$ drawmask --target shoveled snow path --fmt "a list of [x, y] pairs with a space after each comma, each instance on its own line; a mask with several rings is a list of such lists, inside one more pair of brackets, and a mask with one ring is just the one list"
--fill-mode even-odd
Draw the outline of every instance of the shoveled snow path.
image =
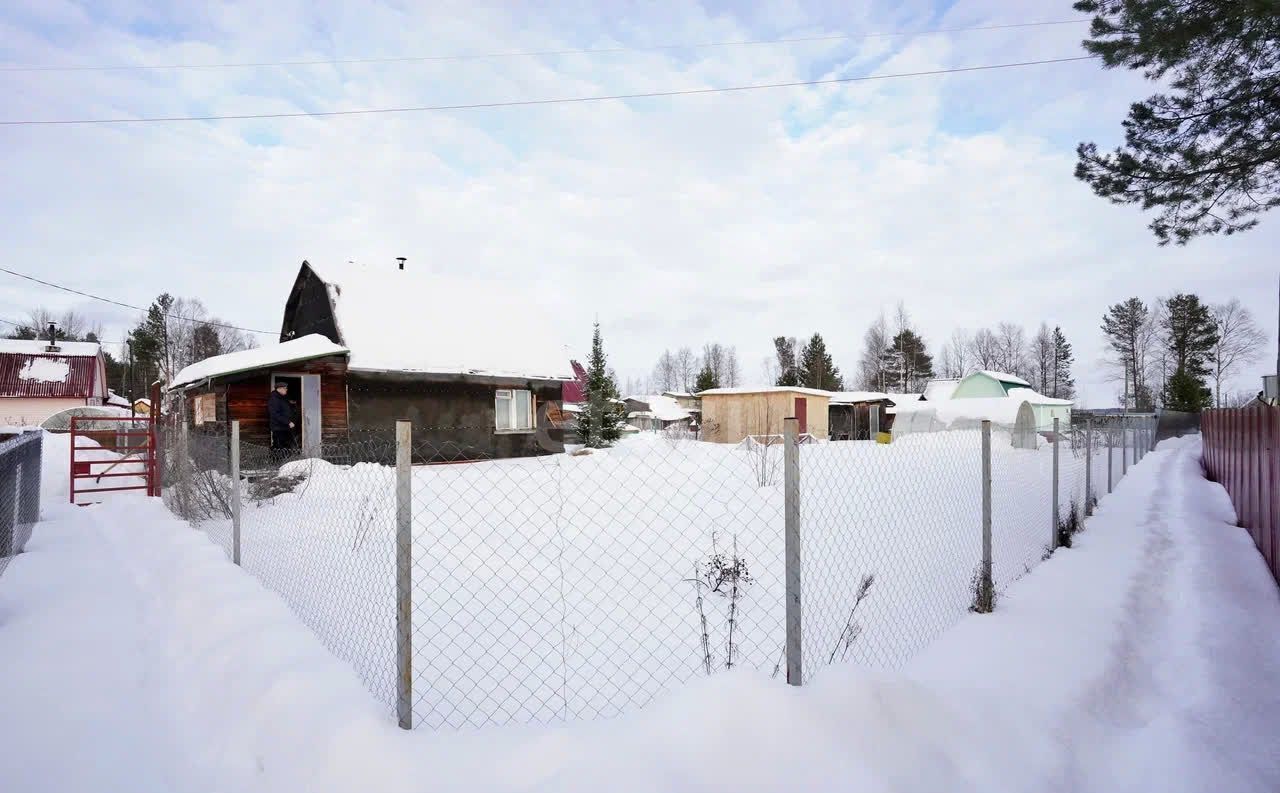
[[1131, 470], [1075, 543], [1010, 587], [995, 614], [969, 617], [899, 673], [871, 673], [846, 664], [798, 691], [744, 670], [697, 682], [621, 719], [560, 727], [404, 734], [390, 723], [348, 666], [336, 660], [275, 596], [225, 561], [220, 549], [173, 519], [154, 501], [135, 499], [79, 510], [52, 503], [29, 548], [0, 579], [0, 742], [10, 760], [0, 770], [0, 789], [19, 791], [407, 790], [578, 791], [860, 790], [873, 791], [1276, 791], [1280, 784], [1280, 596], [1220, 488], [1200, 476], [1198, 442], [1167, 443]]

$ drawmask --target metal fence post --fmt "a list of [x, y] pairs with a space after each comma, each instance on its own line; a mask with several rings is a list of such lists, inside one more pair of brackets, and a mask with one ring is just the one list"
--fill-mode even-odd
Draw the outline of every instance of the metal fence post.
[[1059, 437], [1060, 419], [1056, 416], [1053, 420], [1052, 463], [1052, 506], [1050, 551], [1056, 550], [1058, 546], [1059, 506], [1059, 474], [1060, 470], [1059, 451]]
[[241, 561], [241, 488], [240, 465], [240, 424], [239, 420], [233, 420], [231, 424], [230, 447], [230, 473], [232, 488], [231, 498], [232, 522], [232, 555], [234, 564], [240, 565]]
[[991, 420], [982, 420], [981, 425], [981, 549], [982, 555], [979, 586], [978, 601], [974, 606], [982, 606], [989, 611], [994, 605], [993, 559], [992, 536], [992, 471], [991, 448]]
[[1092, 417], [1087, 417], [1085, 433], [1086, 441], [1085, 495], [1084, 514], [1087, 517], [1092, 515], [1092, 437], [1093, 422]]
[[800, 490], [799, 472], [798, 419], [794, 417], [784, 418], [784, 496], [785, 620], [785, 639], [786, 679], [788, 684], [798, 686], [803, 684], [802, 648], [801, 571]]
[[1122, 464], [1121, 469], [1122, 478], [1127, 474], [1129, 447], [1129, 433], [1130, 423], [1127, 416], [1122, 421], [1122, 433], [1121, 437], [1122, 445]]
[[880, 425], [879, 416], [880, 405], [874, 404], [869, 407], [869, 440], [876, 441]]
[[179, 430], [178, 473], [178, 497], [176, 501], [179, 507], [179, 511], [183, 518], [190, 518], [189, 506], [191, 491], [190, 478], [191, 466], [188, 428], [184, 413], [179, 418], [180, 424]]
[[1113, 473], [1114, 429], [1109, 421], [1106, 432], [1107, 442], [1107, 493], [1110, 494], [1113, 488]]
[[411, 455], [412, 439], [411, 422], [399, 419], [396, 423], [396, 613], [396, 647], [397, 711], [399, 726], [407, 730], [413, 728], [412, 675], [412, 526]]

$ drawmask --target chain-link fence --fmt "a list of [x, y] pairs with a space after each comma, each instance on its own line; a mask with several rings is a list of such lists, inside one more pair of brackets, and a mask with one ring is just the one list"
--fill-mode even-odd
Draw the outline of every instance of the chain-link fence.
[[22, 552], [31, 535], [33, 525], [40, 520], [40, 511], [43, 432], [35, 431], [0, 438], [0, 576], [4, 573], [13, 557]]
[[[439, 427], [397, 439], [393, 428], [304, 451], [263, 448], [225, 436], [166, 430], [165, 498], [174, 510], [202, 528], [240, 564], [281, 596], [335, 653], [350, 663], [405, 727], [456, 728], [606, 717], [629, 711], [684, 683], [740, 666], [795, 683], [812, 680], [829, 664], [850, 660], [880, 668], [898, 667], [971, 609], [984, 610], [1016, 579], [1069, 539], [1094, 498], [1106, 491], [1098, 472], [1108, 437], [1127, 437], [1131, 465], [1153, 436], [1137, 418], [1117, 426], [1086, 423], [1026, 435], [999, 427], [911, 433], [886, 443], [763, 436], [734, 445], [700, 442], [681, 432], [641, 433], [610, 449], [496, 460], [464, 444], [441, 443]], [[1117, 440], [1113, 475], [1122, 473]]]

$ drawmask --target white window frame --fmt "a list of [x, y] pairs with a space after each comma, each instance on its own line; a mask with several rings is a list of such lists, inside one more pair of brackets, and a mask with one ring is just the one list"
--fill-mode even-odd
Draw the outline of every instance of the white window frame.
[[[506, 388], [495, 389], [495, 434], [528, 434], [536, 432], [536, 417], [535, 400], [532, 391], [528, 389]], [[523, 417], [525, 426], [521, 426], [516, 392], [523, 392], [528, 395], [526, 415]], [[507, 403], [506, 408], [509, 428], [504, 428], [499, 425], [500, 400], [505, 397]]]

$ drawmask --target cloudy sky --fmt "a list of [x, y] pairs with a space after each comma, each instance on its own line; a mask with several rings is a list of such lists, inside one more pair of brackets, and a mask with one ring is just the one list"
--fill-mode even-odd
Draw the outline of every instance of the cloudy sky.
[[[517, 332], [528, 323], [548, 324], [565, 343], [584, 349], [597, 316], [621, 378], [645, 374], [663, 348], [716, 341], [737, 346], [748, 380], [759, 381], [772, 336], [824, 333], [841, 369], [853, 370], [867, 323], [902, 300], [932, 347], [953, 331], [1004, 322], [1059, 324], [1076, 347], [1078, 378], [1086, 404], [1111, 404], [1116, 390], [1101, 374], [1099, 320], [1109, 303], [1191, 290], [1212, 302], [1238, 295], [1259, 317], [1273, 342], [1265, 359], [1239, 383], [1251, 389], [1274, 358], [1279, 215], [1247, 235], [1196, 241], [1188, 248], [1157, 248], [1139, 210], [1109, 206], [1071, 176], [1078, 141], [1115, 145], [1127, 103], [1152, 91], [1140, 78], [1086, 61], [1006, 70], [819, 86], [605, 102], [341, 117], [155, 124], [0, 127], [0, 215], [6, 267], [132, 303], [145, 304], [161, 291], [200, 298], [220, 317], [252, 328], [277, 329], [284, 299], [301, 260], [394, 262], [477, 279], [526, 303], [520, 316], [495, 315], [477, 302], [475, 323]], [[1075, 19], [1069, 0], [704, 3], [584, 2], [551, 5], [387, 2], [166, 3], [11, 0], [0, 6], [0, 116], [7, 120], [267, 113], [492, 102], [731, 86], [920, 71], [1080, 55], [1084, 24], [917, 35], [864, 35]], [[31, 306], [76, 307], [105, 324], [108, 338], [122, 339], [135, 314], [0, 276], [0, 319], [23, 319]], [[122, 66], [454, 55], [617, 48], [625, 51], [290, 67], [21, 71], [15, 66]], [[746, 46], [657, 46], [838, 35], [849, 38]]]

